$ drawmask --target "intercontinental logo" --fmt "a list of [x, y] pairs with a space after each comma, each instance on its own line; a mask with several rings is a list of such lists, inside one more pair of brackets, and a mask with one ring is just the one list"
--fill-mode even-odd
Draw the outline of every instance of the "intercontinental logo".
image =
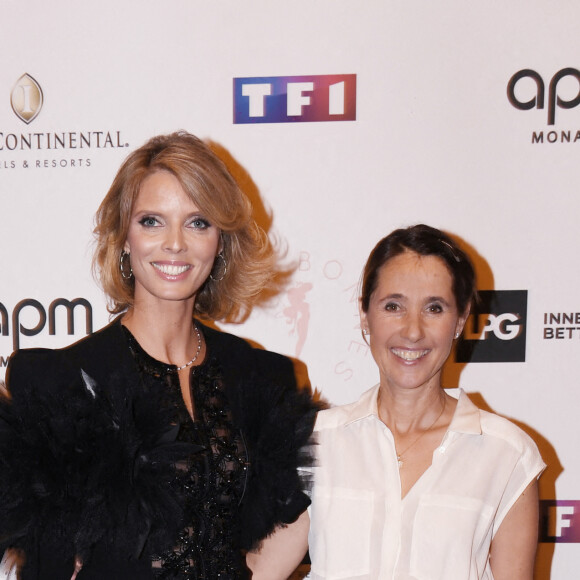
[[[85, 129], [72, 131], [68, 130], [44, 130], [35, 123], [35, 129], [22, 130], [0, 127], [0, 169], [65, 168], [89, 167], [92, 163], [91, 150], [127, 148], [129, 144], [124, 139], [120, 130], [101, 130]], [[15, 116], [26, 125], [31, 125], [39, 116], [44, 106], [44, 92], [39, 82], [32, 75], [25, 73], [16, 81], [10, 93], [10, 103]]]
[[43, 101], [43, 95], [41, 87], [32, 76], [27, 73], [20, 77], [12, 90], [10, 100], [13, 111], [20, 120], [27, 124], [31, 123], [38, 115], [42, 109]]

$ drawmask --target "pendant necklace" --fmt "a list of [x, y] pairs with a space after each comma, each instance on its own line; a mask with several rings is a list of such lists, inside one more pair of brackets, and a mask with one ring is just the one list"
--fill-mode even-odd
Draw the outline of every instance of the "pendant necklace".
[[192, 365], [198, 358], [202, 347], [202, 343], [201, 334], [196, 324], [194, 322], [193, 327], [197, 336], [197, 347], [196, 352], [193, 358], [185, 364], [174, 369], [168, 367], [168, 371], [176, 373]]
[[[446, 399], [444, 399], [444, 403], [441, 412], [428, 428], [423, 431], [414, 441], [401, 452], [399, 452], [395, 449], [397, 455], [398, 465], [399, 471], [403, 465], [403, 457], [406, 452], [412, 447], [426, 434], [432, 429], [439, 420], [443, 414], [445, 410], [446, 406]], [[396, 432], [396, 426], [395, 429]]]

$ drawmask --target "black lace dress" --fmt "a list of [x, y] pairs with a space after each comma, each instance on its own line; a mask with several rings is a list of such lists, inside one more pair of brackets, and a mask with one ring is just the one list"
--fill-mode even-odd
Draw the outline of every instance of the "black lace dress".
[[23, 349], [11, 356], [6, 377], [11, 397], [0, 402], [0, 554], [7, 548], [20, 549], [27, 557], [21, 572], [21, 580], [70, 580], [76, 556], [84, 562], [76, 580], [144, 580], [149, 579], [234, 580], [248, 578], [243, 551], [254, 547], [278, 526], [294, 521], [310, 504], [298, 468], [310, 462], [309, 445], [317, 408], [308, 390], [297, 388], [292, 362], [284, 356], [254, 348], [239, 338], [200, 324], [206, 344], [206, 359], [190, 372], [195, 421], [190, 417], [183, 400], [176, 370], [148, 356], [118, 319], [99, 331], [64, 349]]
[[234, 427], [227, 395], [223, 387], [223, 375], [218, 362], [209, 352], [202, 364], [191, 369], [190, 377], [192, 398], [196, 420], [192, 419], [183, 401], [179, 379], [175, 368], [155, 360], [146, 353], [127, 329], [123, 327], [144, 382], [161, 380], [166, 388], [167, 398], [163, 403], [175, 410], [175, 420], [179, 427], [178, 440], [202, 446], [202, 450], [179, 464], [174, 484], [178, 493], [185, 498], [184, 514], [186, 526], [181, 532], [174, 550], [160, 555], [153, 561], [154, 577], [163, 579], [222, 580], [236, 580], [248, 577], [239, 545], [240, 514], [239, 509], [247, 482], [248, 471], [247, 464], [248, 455], [241, 431]]

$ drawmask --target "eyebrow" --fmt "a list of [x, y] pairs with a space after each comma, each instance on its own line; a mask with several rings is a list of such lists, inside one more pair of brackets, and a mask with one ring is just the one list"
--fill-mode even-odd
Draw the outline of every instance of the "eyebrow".
[[[138, 208], [133, 210], [132, 215], [138, 216], [141, 215], [162, 216], [166, 216], [169, 212], [157, 209], [158, 210], [138, 209]], [[193, 217], [197, 217], [205, 219], [209, 221], [205, 214], [200, 210], [196, 210], [187, 214], [186, 218], [189, 219]]]
[[449, 307], [452, 305], [447, 301], [447, 300], [440, 296], [430, 296], [432, 297], [428, 297], [427, 302], [440, 302]]
[[[440, 296], [430, 296], [426, 299], [425, 303], [434, 302], [440, 302], [447, 306], [452, 306], [447, 300]], [[390, 299], [405, 299], [406, 297], [405, 295], [398, 293], [393, 293], [385, 296], [379, 299], [379, 303]]]

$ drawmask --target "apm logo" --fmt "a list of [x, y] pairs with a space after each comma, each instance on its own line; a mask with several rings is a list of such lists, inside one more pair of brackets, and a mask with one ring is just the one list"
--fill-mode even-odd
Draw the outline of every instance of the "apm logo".
[[41, 87], [33, 77], [28, 74], [23, 74], [18, 80], [11, 92], [11, 105], [14, 112], [21, 120], [27, 124], [31, 123], [39, 114], [42, 108], [43, 102], [43, 95]]
[[345, 75], [325, 75], [307, 76], [234, 78], [234, 124], [255, 123], [319, 122], [323, 121], [352, 121], [356, 119], [356, 74]]
[[539, 541], [545, 543], [580, 543], [580, 501], [574, 500], [540, 500], [540, 520]]
[[[83, 298], [77, 298], [70, 300], [63, 298], [58, 298], [52, 301], [48, 308], [48, 318], [46, 308], [36, 299], [27, 298], [17, 303], [12, 312], [11, 316], [4, 305], [0, 302], [0, 336], [10, 336], [10, 318], [12, 329], [12, 350], [19, 350], [21, 336], [35, 336], [42, 332], [48, 322], [49, 335], [56, 335], [57, 308], [66, 313], [67, 329], [68, 336], [75, 334], [75, 321], [74, 312], [77, 307], [84, 309], [86, 334], [92, 334], [93, 321], [92, 317], [93, 309], [89, 301]], [[24, 317], [28, 326], [23, 321]]]
[[[507, 88], [507, 94], [509, 102], [516, 108], [522, 110], [529, 110], [533, 108], [543, 109], [545, 104], [545, 84], [540, 74], [533, 70], [529, 69], [523, 69], [514, 74], [509, 80]], [[580, 105], [580, 71], [574, 68], [564, 68], [556, 73], [549, 82], [548, 93], [548, 113], [547, 117], [548, 125], [555, 125], [556, 106], [565, 109], [570, 109]], [[578, 83], [578, 93], [574, 98], [567, 100], [558, 95], [558, 84], [567, 77], [573, 77]], [[532, 88], [530, 95], [532, 97], [527, 100], [520, 100], [516, 94], [516, 86], [523, 79], [531, 79], [532, 82], [524, 83], [527, 86]]]
[[525, 362], [527, 304], [527, 290], [511, 290], [509, 291], [479, 291], [480, 302], [475, 306], [466, 323], [462, 339], [458, 343], [456, 351], [456, 362]]

